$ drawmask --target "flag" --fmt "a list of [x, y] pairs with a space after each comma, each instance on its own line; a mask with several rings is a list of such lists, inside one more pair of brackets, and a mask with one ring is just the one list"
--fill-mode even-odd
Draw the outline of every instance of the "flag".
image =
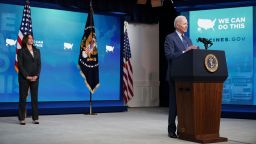
[[84, 32], [80, 46], [80, 51], [78, 63], [80, 68], [80, 73], [84, 79], [86, 85], [91, 93], [94, 93], [96, 89], [99, 85], [99, 70], [98, 57], [98, 53], [96, 39], [96, 35], [94, 25], [93, 14], [93, 10], [91, 5], [90, 4], [90, 9], [88, 15]]
[[127, 29], [127, 22], [125, 23], [124, 40], [123, 57], [123, 97], [126, 104], [134, 95], [133, 92], [133, 71], [131, 63], [131, 53], [129, 41]]
[[27, 0], [24, 6], [23, 12], [22, 19], [20, 27], [18, 34], [18, 37], [16, 50], [15, 67], [16, 72], [18, 72], [18, 63], [17, 54], [20, 48], [21, 50], [22, 46], [22, 40], [24, 36], [25, 35], [29, 34], [33, 35], [32, 26], [31, 13], [29, 0], [28, 2]]

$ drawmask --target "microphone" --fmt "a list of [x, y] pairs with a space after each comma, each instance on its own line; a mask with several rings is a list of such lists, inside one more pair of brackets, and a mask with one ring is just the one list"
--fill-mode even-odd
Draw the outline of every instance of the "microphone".
[[212, 45], [213, 44], [212, 41], [205, 38], [200, 38], [200, 37], [196, 40], [199, 41], [205, 44], [209, 44]]
[[[202, 42], [204, 44], [205, 48], [207, 51], [208, 47], [211, 47], [213, 45], [212, 41], [208, 39], [205, 38], [201, 38], [200, 37], [196, 40]], [[210, 46], [209, 46], [210, 45]]]

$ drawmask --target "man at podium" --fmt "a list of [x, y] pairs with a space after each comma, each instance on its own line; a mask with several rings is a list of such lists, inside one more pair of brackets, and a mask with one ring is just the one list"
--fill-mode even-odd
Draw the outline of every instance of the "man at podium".
[[168, 80], [169, 84], [169, 109], [168, 128], [168, 136], [171, 138], [177, 138], [176, 131], [176, 127], [175, 120], [177, 115], [176, 100], [175, 89], [175, 85], [174, 81], [171, 77], [170, 75], [172, 68], [172, 60], [184, 53], [192, 49], [196, 49], [199, 47], [192, 45], [192, 41], [187, 37], [183, 33], [187, 32], [188, 24], [187, 20], [185, 16], [177, 16], [174, 21], [175, 32], [171, 33], [165, 37], [164, 50], [168, 63], [167, 73], [166, 80]]

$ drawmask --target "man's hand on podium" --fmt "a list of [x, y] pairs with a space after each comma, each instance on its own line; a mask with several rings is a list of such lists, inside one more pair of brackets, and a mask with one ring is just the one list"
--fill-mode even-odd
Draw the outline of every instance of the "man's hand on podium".
[[184, 53], [190, 50], [194, 49], [198, 49], [198, 46], [196, 46], [192, 45], [188, 47], [184, 52]]

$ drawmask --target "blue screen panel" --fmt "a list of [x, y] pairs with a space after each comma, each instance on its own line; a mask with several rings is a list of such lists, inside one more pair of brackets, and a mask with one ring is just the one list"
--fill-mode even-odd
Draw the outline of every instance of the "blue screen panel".
[[[42, 67], [39, 86], [39, 101], [43, 102], [50, 101], [85, 101], [89, 100], [89, 92], [80, 74], [78, 67], [78, 59], [80, 47], [80, 43], [82, 38], [87, 17], [87, 13], [74, 12], [68, 11], [31, 7], [32, 26], [35, 40], [34, 43], [36, 47], [40, 49], [41, 53]], [[97, 43], [99, 53], [99, 72], [100, 86], [93, 95], [93, 100], [120, 100], [120, 53], [121, 21], [119, 16], [111, 15], [104, 15], [94, 14], [94, 22], [96, 31]], [[23, 6], [4, 4], [0, 4], [0, 87], [0, 102], [17, 102], [19, 93], [17, 75], [14, 69], [14, 65], [16, 45], [17, 41], [16, 41], [22, 17]]]
[[255, 58], [253, 46], [253, 7], [240, 7], [236, 8], [214, 9], [209, 10], [191, 11], [189, 13], [189, 35], [192, 40], [194, 45], [198, 45], [199, 47], [204, 48], [203, 44], [197, 41], [198, 37], [203, 37], [211, 40], [214, 44], [208, 49], [215, 50], [224, 50], [226, 55], [229, 76], [228, 77], [224, 84], [223, 95], [223, 104], [235, 104], [256, 105], [255, 101], [254, 82], [254, 62]]

